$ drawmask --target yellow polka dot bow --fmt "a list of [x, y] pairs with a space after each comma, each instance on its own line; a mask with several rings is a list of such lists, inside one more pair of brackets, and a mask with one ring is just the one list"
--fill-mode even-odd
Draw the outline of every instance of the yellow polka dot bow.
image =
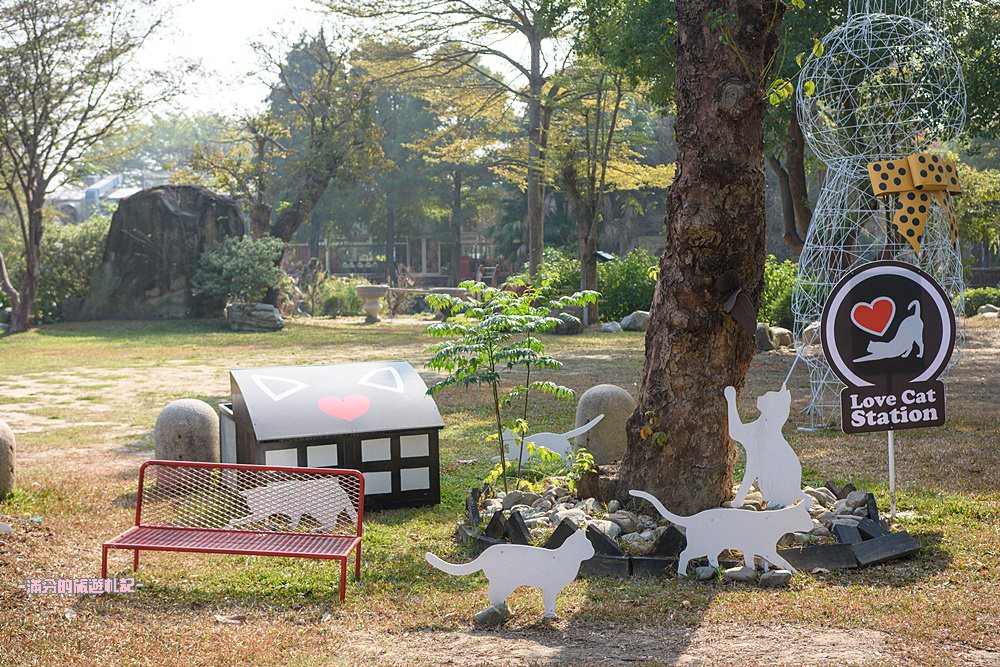
[[868, 165], [868, 171], [875, 196], [886, 196], [897, 195], [892, 226], [919, 253], [927, 219], [930, 212], [932, 197], [943, 208], [948, 218], [952, 243], [957, 244], [958, 232], [952, 195], [961, 194], [955, 164], [938, 156], [924, 153], [916, 153], [902, 159], [873, 162]]

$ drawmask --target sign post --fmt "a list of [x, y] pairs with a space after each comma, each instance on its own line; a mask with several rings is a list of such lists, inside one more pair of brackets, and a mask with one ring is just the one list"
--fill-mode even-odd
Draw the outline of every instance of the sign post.
[[945, 418], [945, 395], [943, 383], [937, 379], [946, 367], [954, 348], [956, 327], [953, 309], [943, 289], [932, 277], [913, 265], [895, 261], [880, 261], [862, 265], [848, 274], [833, 288], [824, 308], [821, 325], [821, 339], [824, 353], [833, 371], [847, 385], [841, 394], [842, 429], [847, 433], [887, 431], [891, 518], [895, 519], [895, 431], [944, 425]]

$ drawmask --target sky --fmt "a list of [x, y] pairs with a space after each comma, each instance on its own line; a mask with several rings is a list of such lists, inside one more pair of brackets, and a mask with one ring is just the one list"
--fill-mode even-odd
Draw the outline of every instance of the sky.
[[267, 93], [267, 85], [260, 79], [247, 74], [261, 68], [261, 59], [251, 46], [254, 41], [270, 44], [281, 43], [271, 33], [275, 32], [292, 41], [304, 31], [313, 32], [323, 22], [311, 0], [183, 0], [174, 10], [160, 38], [146, 45], [143, 60], [158, 64], [178, 58], [199, 60], [204, 70], [203, 75], [190, 77], [184, 93], [172, 103], [177, 110], [216, 112], [231, 116], [260, 106]]

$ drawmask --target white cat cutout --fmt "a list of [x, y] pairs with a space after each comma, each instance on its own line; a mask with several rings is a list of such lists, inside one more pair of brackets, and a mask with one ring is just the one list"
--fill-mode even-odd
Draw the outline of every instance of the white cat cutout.
[[585, 433], [595, 426], [603, 419], [604, 415], [600, 414], [589, 422], [577, 428], [565, 433], [559, 433], [543, 432], [532, 435], [525, 436], [523, 441], [524, 445], [523, 449], [519, 447], [517, 439], [509, 428], [504, 430], [503, 434], [506, 456], [508, 461], [524, 463], [528, 457], [527, 445], [531, 443], [537, 448], [545, 449], [558, 455], [566, 461], [571, 461], [576, 447], [569, 440]]
[[487, 593], [491, 606], [498, 606], [504, 604], [508, 596], [521, 586], [539, 587], [543, 592], [544, 618], [554, 618], [556, 614], [556, 599], [563, 589], [576, 578], [582, 562], [594, 556], [595, 550], [583, 530], [576, 530], [559, 548], [553, 549], [511, 544], [497, 544], [486, 549], [472, 562], [464, 564], [447, 563], [428, 551], [425, 556], [428, 563], [437, 569], [452, 575], [463, 576], [482, 570], [489, 582]]
[[741, 421], [736, 404], [736, 392], [734, 387], [728, 386], [724, 391], [728, 406], [728, 426], [730, 436], [742, 445], [746, 453], [746, 465], [742, 482], [734, 500], [725, 506], [738, 507], [742, 505], [755, 479], [762, 496], [771, 505], [789, 505], [799, 499], [805, 500], [809, 497], [801, 490], [801, 465], [797, 456], [783, 436], [781, 430], [790, 414], [791, 394], [783, 383], [781, 391], [765, 393], [756, 400], [761, 415], [756, 421], [745, 424]]
[[648, 500], [664, 518], [685, 529], [687, 545], [678, 560], [678, 576], [686, 576], [688, 563], [693, 557], [706, 556], [713, 567], [719, 568], [718, 557], [725, 549], [737, 549], [743, 553], [745, 566], [755, 568], [754, 556], [758, 556], [772, 564], [794, 573], [794, 567], [777, 553], [777, 542], [785, 534], [795, 532], [805, 532], [812, 529], [813, 523], [808, 510], [812, 505], [812, 498], [796, 505], [778, 510], [759, 511], [725, 508], [712, 508], [684, 518], [669, 512], [656, 497], [642, 491], [630, 490], [630, 495]]

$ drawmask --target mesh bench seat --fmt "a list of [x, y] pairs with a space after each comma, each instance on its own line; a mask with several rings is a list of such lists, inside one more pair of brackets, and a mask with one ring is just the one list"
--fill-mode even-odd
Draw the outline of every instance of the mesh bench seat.
[[364, 491], [364, 476], [352, 470], [160, 461], [149, 461], [140, 468], [135, 525], [103, 545], [101, 577], [107, 578], [108, 549], [133, 550], [133, 569], [138, 569], [138, 553], [144, 550], [338, 559], [341, 565], [340, 600], [344, 601], [347, 561], [353, 551], [355, 558], [355, 579], [360, 578], [361, 538]]

